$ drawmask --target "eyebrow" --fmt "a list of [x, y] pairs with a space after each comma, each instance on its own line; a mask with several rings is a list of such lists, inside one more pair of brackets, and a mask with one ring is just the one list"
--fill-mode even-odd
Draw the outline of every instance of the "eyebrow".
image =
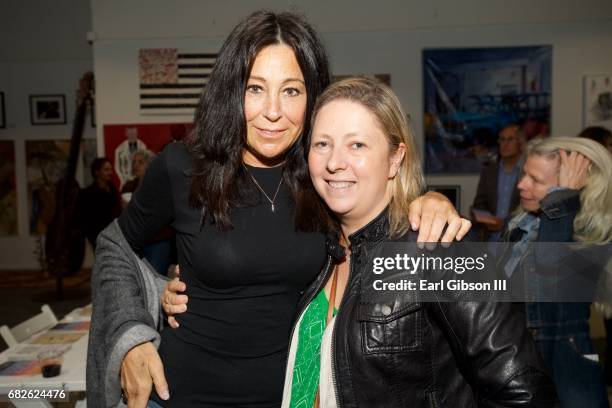
[[[348, 138], [358, 136], [366, 136], [365, 134], [361, 134], [357, 132], [350, 132], [342, 135], [343, 138]], [[316, 134], [313, 133], [313, 137], [323, 137], [331, 139], [333, 137], [332, 136], [326, 133]]]
[[[304, 85], [306, 85], [305, 84], [304, 80], [297, 78], [288, 78], [282, 81], [283, 84], [294, 81], [299, 82]], [[259, 76], [255, 76], [251, 75], [248, 79], [255, 79], [263, 82], [267, 82], [265, 78]]]

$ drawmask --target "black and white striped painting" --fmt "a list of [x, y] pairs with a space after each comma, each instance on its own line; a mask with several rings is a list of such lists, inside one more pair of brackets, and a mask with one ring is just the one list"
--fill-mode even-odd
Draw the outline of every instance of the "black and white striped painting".
[[201, 94], [205, 87], [215, 62], [217, 54], [213, 53], [193, 52], [188, 52], [172, 48], [160, 48], [158, 49], [140, 49], [139, 54], [139, 96], [140, 112], [144, 114], [193, 114]]

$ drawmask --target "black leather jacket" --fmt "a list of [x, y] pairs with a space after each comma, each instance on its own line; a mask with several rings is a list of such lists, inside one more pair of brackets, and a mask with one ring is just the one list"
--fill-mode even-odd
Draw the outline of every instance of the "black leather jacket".
[[[332, 337], [333, 375], [338, 407], [502, 407], [550, 407], [556, 405], [556, 392], [533, 341], [527, 331], [523, 315], [515, 311], [510, 303], [455, 302], [451, 303], [422, 303], [416, 300], [411, 291], [395, 291], [395, 295], [386, 292], [382, 300], [363, 301], [376, 295], [372, 287], [373, 280], [382, 277], [365, 271], [369, 254], [387, 238], [388, 224], [385, 211], [367, 225], [349, 237], [352, 250], [349, 279], [336, 320]], [[298, 309], [302, 311], [323, 287], [333, 271], [334, 261], [330, 255], [325, 269], [305, 293]], [[338, 252], [337, 240], [329, 238], [328, 245], [329, 254]], [[418, 234], [410, 232], [406, 238], [414, 242]]]

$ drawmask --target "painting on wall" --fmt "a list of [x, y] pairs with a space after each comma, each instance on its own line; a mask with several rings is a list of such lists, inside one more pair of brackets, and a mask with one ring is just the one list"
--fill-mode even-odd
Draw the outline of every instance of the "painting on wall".
[[498, 131], [510, 124], [519, 124], [528, 139], [546, 136], [550, 133], [552, 85], [552, 46], [531, 46], [523, 47], [424, 49], [423, 55], [425, 167], [427, 173], [478, 173], [483, 162], [495, 159], [497, 155], [497, 145]]
[[51, 220], [55, 211], [55, 184], [64, 174], [68, 158], [70, 144], [68, 140], [31, 140], [25, 142], [29, 220], [29, 230], [32, 235], [44, 235], [48, 224]]
[[133, 178], [131, 161], [133, 155], [136, 151], [143, 150], [150, 152], [154, 154], [159, 152], [168, 144], [172, 142], [181, 140], [187, 136], [193, 128], [193, 124], [189, 123], [176, 123], [172, 124], [126, 124], [104, 125], [104, 139], [106, 155], [112, 163], [115, 171], [115, 181], [120, 191], [125, 183]]
[[0, 141], [0, 236], [8, 236], [17, 234], [17, 207], [16, 184], [15, 159], [15, 146], [14, 141]]
[[173, 48], [157, 48], [153, 49], [140, 49], [138, 58], [139, 64], [139, 105], [141, 114], [186, 114], [193, 115], [201, 94], [205, 88], [217, 57], [216, 53], [195, 52]]
[[602, 126], [612, 130], [612, 74], [598, 75], [586, 76], [584, 82], [584, 126]]
[[29, 95], [30, 103], [31, 125], [55, 125], [66, 124], [66, 112], [65, 95]]

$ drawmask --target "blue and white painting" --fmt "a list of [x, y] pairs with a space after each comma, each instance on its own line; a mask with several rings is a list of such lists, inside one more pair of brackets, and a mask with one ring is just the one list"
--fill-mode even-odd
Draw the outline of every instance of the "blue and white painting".
[[478, 173], [483, 162], [496, 158], [498, 133], [505, 126], [514, 123], [520, 125], [527, 139], [546, 136], [550, 133], [550, 124], [552, 76], [552, 46], [477, 48], [427, 49], [423, 51], [425, 163], [427, 173]]

